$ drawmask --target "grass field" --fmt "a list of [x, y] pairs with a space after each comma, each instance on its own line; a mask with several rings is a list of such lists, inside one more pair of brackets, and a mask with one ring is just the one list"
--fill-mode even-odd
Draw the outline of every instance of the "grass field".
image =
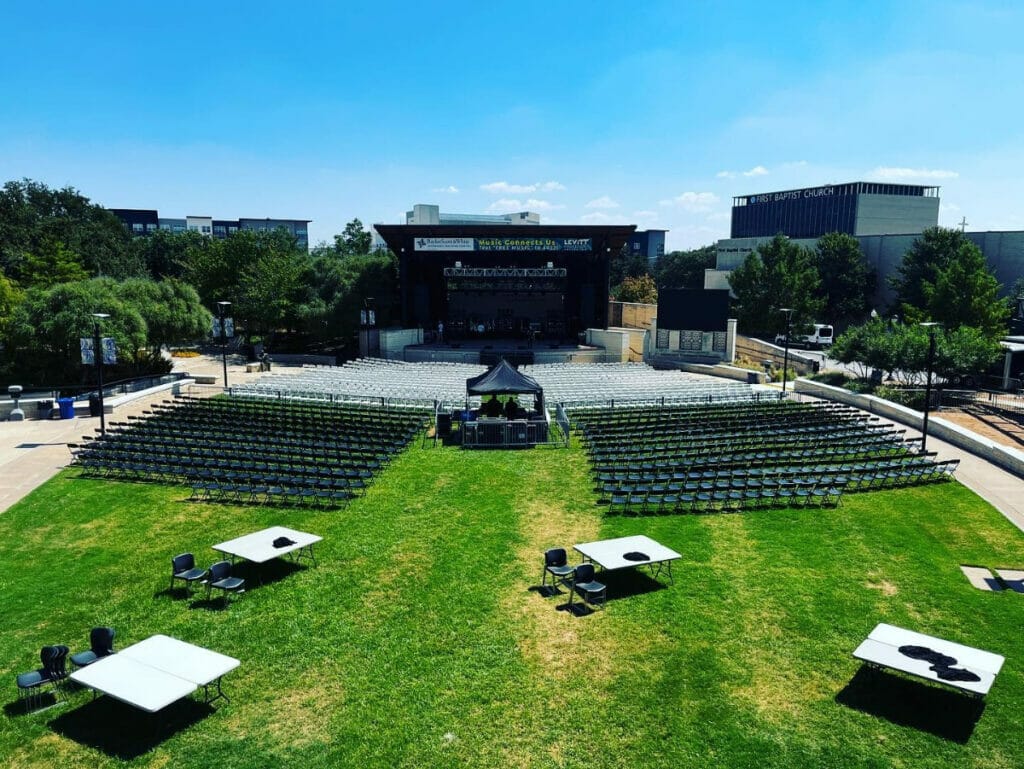
[[[17, 767], [136, 766], [305, 767], [974, 767], [1007, 769], [1024, 765], [1024, 633], [1024, 594], [977, 592], [961, 576], [958, 563], [1024, 567], [1021, 534], [989, 506], [957, 483], [845, 497], [843, 507], [724, 515], [609, 518], [596, 506], [581, 449], [472, 452], [415, 446], [394, 460], [368, 492], [343, 511], [317, 512], [191, 504], [186, 489], [79, 479], [72, 468], [0, 516], [0, 576], [5, 622], [0, 657], [9, 694], [0, 724], [0, 765]], [[68, 704], [25, 715], [17, 701], [14, 674], [36, 667], [40, 646], [53, 642], [86, 649], [90, 626], [114, 625], [119, 648], [160, 632], [238, 657], [242, 666], [224, 680], [231, 701], [209, 708], [185, 701], [156, 721], [105, 698], [73, 691]], [[215, 558], [209, 545], [275, 523], [323, 535], [316, 568], [277, 568], [225, 610], [166, 593], [170, 556], [190, 549], [205, 566]], [[641, 575], [611, 574], [608, 610], [577, 618], [557, 609], [567, 597], [545, 598], [536, 591], [545, 547], [642, 532], [683, 553], [670, 587]], [[880, 620], [1004, 654], [1008, 659], [983, 709], [971, 699], [892, 675], [863, 670], [850, 653]]]

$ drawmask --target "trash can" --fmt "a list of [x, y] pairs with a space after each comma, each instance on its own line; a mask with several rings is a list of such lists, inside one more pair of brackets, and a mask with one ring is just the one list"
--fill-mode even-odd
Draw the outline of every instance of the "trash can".
[[89, 395], [89, 409], [91, 418], [100, 416], [102, 407], [99, 395], [95, 394]]
[[761, 373], [753, 371], [749, 371], [747, 374], [747, 380], [748, 384], [759, 384], [761, 380]]
[[42, 400], [37, 402], [37, 419], [52, 419], [54, 408], [54, 404], [53, 400]]
[[57, 401], [59, 407], [60, 417], [62, 419], [70, 419], [74, 418], [74, 398], [59, 398]]

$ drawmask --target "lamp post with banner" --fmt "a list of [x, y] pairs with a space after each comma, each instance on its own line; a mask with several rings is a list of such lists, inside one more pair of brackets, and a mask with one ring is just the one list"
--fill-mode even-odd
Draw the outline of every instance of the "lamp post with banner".
[[100, 322], [111, 316], [106, 313], [93, 313], [94, 321], [92, 354], [97, 370], [99, 416], [101, 436], [105, 436], [104, 390], [103, 373], [103, 364], [106, 353], [101, 336]]
[[226, 358], [227, 342], [228, 338], [233, 336], [233, 321], [231, 317], [226, 317], [226, 311], [231, 305], [231, 301], [217, 301], [218, 313], [218, 317], [214, 319], [221, 342], [224, 384], [225, 391], [228, 387], [227, 368]]
[[925, 322], [919, 324], [923, 327], [927, 329], [929, 336], [929, 342], [927, 360], [927, 374], [923, 414], [921, 454], [925, 454], [928, 431], [928, 425], [934, 361], [936, 349], [936, 327], [940, 325], [938, 322]]
[[782, 394], [783, 398], [785, 397], [788, 375], [788, 357], [792, 320], [793, 308], [782, 307], [779, 311], [786, 314], [786, 327], [784, 353], [784, 362], [783, 373]]

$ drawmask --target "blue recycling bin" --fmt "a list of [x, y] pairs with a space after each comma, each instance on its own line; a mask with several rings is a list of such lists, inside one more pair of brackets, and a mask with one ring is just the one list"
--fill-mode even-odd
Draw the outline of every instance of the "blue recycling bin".
[[74, 398], [59, 398], [57, 401], [59, 407], [60, 417], [62, 419], [70, 419], [74, 418]]

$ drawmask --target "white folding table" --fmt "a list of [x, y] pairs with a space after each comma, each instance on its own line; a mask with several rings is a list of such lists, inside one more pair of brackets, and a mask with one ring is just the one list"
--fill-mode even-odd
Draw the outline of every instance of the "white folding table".
[[[874, 666], [889, 668], [957, 689], [978, 697], [983, 697], [990, 689], [1005, 660], [1003, 656], [880, 622], [853, 653], [854, 657]], [[970, 671], [978, 677], [978, 681], [947, 680], [940, 677], [928, 659], [916, 659], [899, 651], [901, 646], [925, 647], [937, 653], [956, 659], [949, 667]]]
[[[221, 677], [239, 666], [239, 660], [220, 653], [163, 635], [156, 635], [99, 660], [70, 674], [71, 680], [147, 712], [156, 712], [196, 691], [201, 685], [204, 689], [204, 702], [209, 703], [221, 698], [228, 699], [221, 689]], [[216, 685], [216, 694], [210, 698], [210, 685]]]
[[[255, 563], [263, 563], [285, 555], [292, 555], [296, 561], [306, 557], [316, 565], [313, 549], [315, 543], [322, 541], [322, 536], [298, 531], [283, 526], [274, 526], [214, 545], [213, 549], [219, 552]], [[279, 538], [290, 539], [292, 543], [277, 548], [272, 543]]]
[[679, 553], [663, 545], [644, 535], [629, 536], [574, 545], [574, 549], [586, 559], [598, 565], [604, 570], [608, 571], [645, 566], [650, 568], [654, 577], [658, 576], [664, 566], [670, 580], [674, 583], [671, 568], [672, 561], [683, 557]]

